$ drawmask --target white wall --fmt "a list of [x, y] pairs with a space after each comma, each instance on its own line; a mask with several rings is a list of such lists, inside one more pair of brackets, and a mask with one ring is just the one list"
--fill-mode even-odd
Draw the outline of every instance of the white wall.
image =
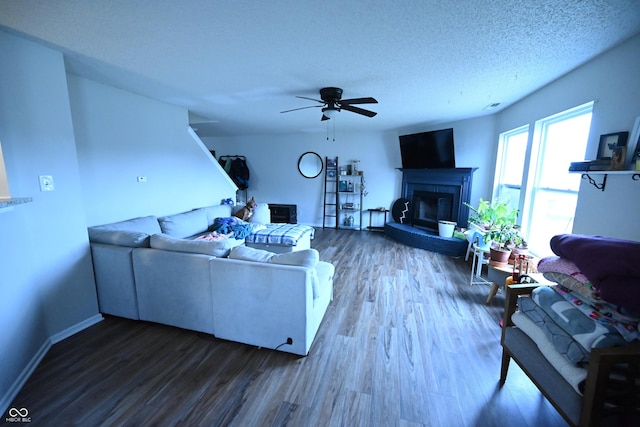
[[[216, 151], [216, 155], [246, 155], [251, 175], [248, 197], [254, 196], [257, 202], [293, 204], [298, 205], [298, 222], [317, 226], [322, 224], [322, 203], [324, 180], [324, 173], [314, 179], [307, 179], [301, 176], [297, 168], [298, 159], [304, 152], [311, 151], [318, 153], [322, 158], [339, 156], [339, 164], [345, 164], [354, 159], [360, 160], [359, 169], [363, 170], [368, 196], [363, 199], [363, 208], [390, 207], [400, 195], [402, 174], [399, 170], [401, 163], [398, 135], [450, 127], [454, 128], [456, 163], [458, 167], [479, 167], [473, 178], [472, 201], [491, 194], [495, 154], [497, 144], [493, 144], [494, 120], [492, 116], [450, 123], [430, 127], [422, 126], [384, 134], [367, 132], [341, 134], [337, 123], [336, 141], [326, 139], [326, 134], [306, 134], [262, 137], [202, 138], [209, 148]], [[368, 214], [364, 213], [363, 226], [368, 225]], [[373, 219], [375, 226], [382, 220]]]
[[[96, 292], [89, 252], [85, 218], [63, 59], [61, 54], [36, 44], [0, 31], [0, 51], [3, 57], [0, 72], [0, 135], [8, 180], [13, 197], [33, 197], [32, 203], [15, 206], [11, 211], [0, 213], [0, 412], [5, 409], [23, 381], [52, 341], [59, 339], [79, 327], [99, 320]], [[53, 175], [55, 192], [39, 192], [38, 175]]]
[[336, 133], [336, 141], [327, 141], [326, 135], [306, 134], [282, 136], [223, 138], [203, 138], [209, 148], [215, 150], [218, 157], [224, 155], [245, 155], [250, 169], [250, 179], [248, 197], [254, 197], [258, 203], [271, 203], [294, 204], [298, 205], [298, 223], [322, 225], [322, 203], [324, 180], [324, 172], [315, 179], [304, 178], [297, 169], [298, 158], [304, 153], [310, 151], [318, 153], [322, 158], [339, 156], [339, 164], [345, 164], [354, 159], [360, 160], [359, 169], [364, 171], [366, 187], [369, 194], [363, 201], [364, 209], [391, 205], [394, 195], [400, 191], [401, 173], [395, 169], [401, 165], [397, 137], [374, 133], [344, 134]]
[[[166, 103], [137, 95], [75, 76], [69, 76], [69, 88], [87, 221], [88, 225], [97, 225], [140, 216], [173, 214], [197, 207], [218, 204], [222, 199], [234, 196], [235, 191], [202, 142], [194, 140], [188, 131], [188, 114], [186, 110]], [[147, 183], [137, 182], [137, 176], [146, 176]]]
[[[600, 135], [614, 132], [631, 131], [636, 117], [640, 115], [640, 80], [637, 73], [640, 68], [640, 34], [582, 66], [500, 113], [497, 119], [497, 133], [503, 132], [540, 119], [592, 100], [595, 101], [588, 147], [589, 159], [595, 159]], [[596, 189], [585, 180], [581, 182], [573, 232], [579, 234], [592, 234], [640, 240], [640, 229], [637, 225], [637, 218], [640, 211], [640, 181], [632, 181], [631, 175], [621, 176], [609, 175], [604, 193]], [[576, 161], [583, 160], [581, 154], [576, 154]]]

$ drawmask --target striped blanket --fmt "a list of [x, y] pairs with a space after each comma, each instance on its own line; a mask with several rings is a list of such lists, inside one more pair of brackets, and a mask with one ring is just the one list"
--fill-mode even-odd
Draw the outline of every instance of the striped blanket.
[[314, 238], [315, 229], [310, 226], [296, 224], [276, 223], [266, 224], [266, 228], [259, 230], [252, 234], [246, 237], [245, 241], [248, 243], [273, 244], [292, 246], [297, 245], [299, 240], [305, 236], [308, 232], [310, 235], [310, 240]]

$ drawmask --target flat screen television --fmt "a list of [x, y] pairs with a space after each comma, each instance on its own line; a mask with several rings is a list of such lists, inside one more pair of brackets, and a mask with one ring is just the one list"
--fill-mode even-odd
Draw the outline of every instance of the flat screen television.
[[401, 135], [399, 138], [402, 163], [402, 169], [424, 169], [455, 168], [455, 160], [453, 128], [439, 130], [407, 135]]

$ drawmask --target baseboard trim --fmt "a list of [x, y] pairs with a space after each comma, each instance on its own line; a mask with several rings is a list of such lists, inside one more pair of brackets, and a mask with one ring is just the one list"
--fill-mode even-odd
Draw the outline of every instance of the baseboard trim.
[[103, 316], [101, 314], [97, 314], [58, 333], [50, 337], [51, 345], [55, 344], [85, 329], [104, 320]]
[[103, 320], [102, 314], [97, 314], [62, 331], [48, 338], [37, 351], [5, 394], [0, 399], [0, 411], [3, 415], [8, 410], [9, 406], [50, 349], [53, 345]]
[[0, 409], [2, 410], [2, 414], [5, 414], [9, 406], [23, 386], [42, 360], [52, 345], [51, 340], [47, 339], [42, 345], [23, 370], [4, 396], [0, 400]]

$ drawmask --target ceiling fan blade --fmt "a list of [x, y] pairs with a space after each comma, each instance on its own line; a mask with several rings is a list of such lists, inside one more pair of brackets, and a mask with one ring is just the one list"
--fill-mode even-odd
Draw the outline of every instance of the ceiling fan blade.
[[321, 100], [316, 99], [302, 96], [296, 96], [297, 98], [309, 100], [318, 102], [324, 104], [325, 102]]
[[340, 101], [341, 104], [353, 105], [354, 104], [367, 104], [378, 103], [378, 101], [374, 98], [370, 97], [366, 97], [364, 98], [345, 99]]
[[374, 117], [377, 113], [357, 107], [356, 107], [349, 105], [343, 105], [342, 104], [341, 109], [349, 111], [369, 117]]
[[322, 105], [313, 105], [315, 106], [310, 106], [297, 108], [283, 111], [279, 112], [281, 113], [285, 113], [299, 110], [311, 108], [315, 108], [322, 107]]
[[325, 121], [331, 119], [323, 114], [321, 120], [321, 121]]

